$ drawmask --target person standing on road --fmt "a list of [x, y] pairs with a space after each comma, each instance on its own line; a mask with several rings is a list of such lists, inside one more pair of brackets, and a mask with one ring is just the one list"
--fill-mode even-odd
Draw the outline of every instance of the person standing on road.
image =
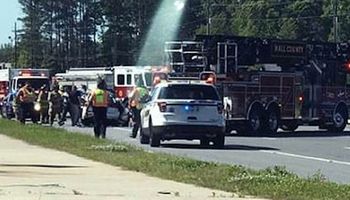
[[43, 85], [40, 89], [37, 102], [39, 102], [40, 106], [40, 119], [42, 124], [46, 124], [49, 123], [49, 114], [48, 112], [49, 108], [48, 95], [47, 86], [45, 85]]
[[69, 92], [69, 87], [64, 87], [63, 90], [62, 95], [63, 105], [62, 105], [63, 107], [60, 122], [59, 120], [59, 124], [61, 127], [65, 123], [68, 112], [71, 113], [70, 108], [70, 103], [69, 96], [70, 90]]
[[53, 91], [52, 90], [49, 94], [48, 102], [49, 100], [49, 107], [50, 121], [50, 125], [52, 126], [57, 115], [58, 115], [58, 119], [60, 119], [62, 107], [62, 97], [60, 93], [59, 92], [59, 86], [57, 85], [58, 86], [54, 86]]
[[76, 86], [74, 85], [72, 88], [71, 92], [69, 93], [70, 111], [72, 123], [72, 126], [81, 126], [79, 121], [81, 117], [81, 99], [80, 92], [78, 91]]
[[105, 138], [106, 136], [106, 129], [107, 113], [107, 109], [109, 101], [109, 95], [106, 87], [107, 87], [106, 83], [104, 80], [100, 80], [97, 86], [97, 89], [92, 92], [88, 101], [89, 104], [92, 105], [94, 118], [94, 133], [96, 138], [100, 137]]
[[26, 115], [27, 116], [29, 115], [34, 123], [36, 122], [36, 118], [34, 114], [34, 104], [36, 97], [36, 96], [33, 91], [30, 84], [27, 81], [24, 86], [20, 88], [16, 96], [16, 102], [18, 102], [18, 115], [19, 121], [23, 124], [25, 124]]
[[149, 95], [149, 92], [147, 88], [143, 84], [141, 79], [138, 79], [136, 83], [138, 84], [130, 94], [129, 97], [129, 106], [131, 110], [132, 114], [133, 125], [132, 132], [130, 136], [132, 138], [136, 138], [138, 131], [141, 125], [141, 111], [146, 100]]

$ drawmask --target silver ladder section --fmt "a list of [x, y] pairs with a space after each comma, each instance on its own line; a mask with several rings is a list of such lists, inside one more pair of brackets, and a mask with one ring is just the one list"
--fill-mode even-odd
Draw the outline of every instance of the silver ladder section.
[[219, 42], [217, 48], [217, 65], [215, 70], [218, 75], [223, 74], [227, 75], [228, 74], [237, 73], [238, 69], [238, 47], [237, 43], [229, 41], [225, 42]]
[[173, 72], [178, 73], [182, 73], [201, 72], [205, 70], [207, 61], [205, 55], [205, 51], [203, 42], [189, 41], [171, 41], [165, 43], [166, 65], [169, 65], [172, 69]]

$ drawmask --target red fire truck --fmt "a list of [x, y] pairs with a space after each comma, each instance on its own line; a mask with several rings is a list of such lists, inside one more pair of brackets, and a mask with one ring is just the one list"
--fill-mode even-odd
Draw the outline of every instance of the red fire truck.
[[27, 82], [29, 82], [35, 90], [38, 90], [41, 86], [45, 85], [49, 86], [49, 70], [45, 69], [0, 69], [0, 99], [4, 98], [7, 94], [11, 93], [15, 93], [21, 85], [23, 85]]
[[159, 66], [117, 66], [112, 68], [113, 69], [114, 77], [114, 87], [116, 95], [118, 98], [123, 99], [128, 96], [131, 91], [132, 91], [137, 84], [138, 80], [139, 81], [145, 86], [149, 89], [152, 87], [153, 81], [153, 77], [156, 76], [164, 76], [164, 72], [168, 73], [168, 69], [167, 67]]
[[295, 131], [299, 125], [306, 124], [319, 126], [319, 128], [335, 132], [343, 131], [348, 121], [350, 101], [350, 91], [347, 86], [348, 74], [343, 64], [348, 60], [347, 45], [330, 43], [295, 41], [219, 35], [198, 35], [194, 41], [166, 42], [167, 64], [174, 70], [177, 75], [184, 76], [198, 75], [202, 71], [212, 71], [216, 72], [217, 86], [220, 88], [225, 109], [226, 125], [228, 131], [235, 130], [239, 133], [256, 135], [269, 133], [273, 134], [280, 128], [289, 131]]

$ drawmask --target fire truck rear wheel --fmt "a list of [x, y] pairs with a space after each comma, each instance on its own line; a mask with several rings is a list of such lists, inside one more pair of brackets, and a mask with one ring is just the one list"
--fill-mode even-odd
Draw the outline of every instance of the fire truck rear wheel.
[[279, 127], [280, 121], [280, 115], [278, 109], [274, 107], [270, 107], [272, 108], [268, 108], [268, 110], [266, 112], [266, 116], [264, 124], [265, 124], [264, 130], [269, 134], [275, 134], [277, 131]]
[[327, 130], [334, 132], [342, 132], [345, 128], [347, 124], [348, 118], [348, 114], [346, 108], [346, 106], [339, 106], [334, 113], [333, 118], [333, 126], [332, 126]]
[[263, 109], [261, 105], [256, 105], [252, 107], [249, 113], [247, 126], [248, 134], [254, 135], [258, 135], [262, 133], [263, 129]]

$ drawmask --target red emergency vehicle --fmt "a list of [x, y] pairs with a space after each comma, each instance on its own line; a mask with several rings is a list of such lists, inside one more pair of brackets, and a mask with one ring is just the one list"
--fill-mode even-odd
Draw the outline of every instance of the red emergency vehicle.
[[[166, 42], [166, 52], [168, 56], [168, 64], [179, 76], [198, 74], [204, 71], [212, 71], [216, 73], [215, 81], [220, 90], [223, 99], [227, 131], [235, 130], [239, 133], [256, 135], [276, 132], [278, 128], [290, 131], [294, 131], [302, 124], [316, 125], [320, 128], [335, 132], [343, 131], [348, 121], [350, 102], [350, 92], [347, 81], [349, 76], [343, 65], [348, 58], [347, 51], [340, 52], [339, 44], [319, 42], [311, 42], [244, 37], [219, 35], [198, 35], [194, 41], [188, 42]], [[203, 80], [209, 76], [202, 76]]]
[[153, 81], [153, 77], [157, 75], [164, 76], [164, 68], [163, 68], [159, 66], [115, 66], [117, 67], [113, 67], [114, 77], [114, 85], [115, 83], [114, 89], [117, 97], [121, 99], [123, 99], [128, 96], [131, 91], [132, 91], [139, 81], [145, 86], [149, 89], [152, 87]]
[[45, 69], [13, 69], [9, 68], [11, 69], [0, 69], [0, 99], [6, 96], [6, 95], [10, 93], [14, 93], [16, 91], [28, 81], [35, 90], [39, 90], [43, 85], [49, 86], [49, 70]]

